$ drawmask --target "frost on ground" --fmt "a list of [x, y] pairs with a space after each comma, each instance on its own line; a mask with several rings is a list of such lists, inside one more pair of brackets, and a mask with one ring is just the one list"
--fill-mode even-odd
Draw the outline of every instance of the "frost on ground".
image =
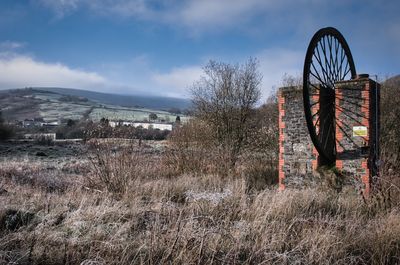
[[214, 204], [218, 204], [219, 203], [226, 198], [232, 196], [232, 192], [229, 188], [224, 188], [222, 192], [204, 191], [201, 192], [197, 191], [189, 190], [185, 192], [186, 200], [188, 202], [197, 202], [202, 200], [210, 202]]
[[[387, 197], [375, 197], [365, 200], [356, 192], [346, 188], [340, 193], [320, 188], [304, 188], [278, 192], [276, 188], [247, 192], [245, 180], [237, 176], [218, 177], [214, 174], [186, 173], [176, 173], [162, 163], [164, 152], [149, 152], [146, 147], [134, 152], [130, 148], [126, 150], [99, 146], [98, 160], [84, 160], [83, 155], [73, 158], [64, 150], [67, 156], [57, 158], [28, 156], [0, 160], [0, 238], [0, 264], [332, 264], [400, 264], [400, 201], [393, 191], [390, 195], [390, 205]], [[53, 149], [53, 153], [62, 153]]]

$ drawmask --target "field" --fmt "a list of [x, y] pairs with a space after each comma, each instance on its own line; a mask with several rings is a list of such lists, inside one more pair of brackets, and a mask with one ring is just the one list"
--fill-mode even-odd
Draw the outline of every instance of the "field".
[[102, 107], [97, 107], [92, 110], [89, 116], [93, 121], [99, 121], [103, 116], [111, 120], [118, 120], [120, 119], [130, 121], [145, 121], [149, 120], [149, 113], [155, 113], [159, 119], [164, 120], [168, 122], [174, 122], [176, 118], [176, 115], [165, 111], [160, 111], [148, 109], [137, 109], [120, 107], [110, 106], [106, 106]]
[[248, 190], [249, 171], [240, 166], [237, 171], [223, 176], [209, 173], [179, 173], [171, 162], [172, 154], [168, 142], [143, 142], [140, 147], [136, 141], [103, 140], [86, 143], [57, 143], [48, 147], [29, 142], [14, 144], [1, 144], [0, 156], [0, 264], [398, 264], [400, 255], [400, 216], [398, 200], [393, 197], [389, 204], [377, 198], [365, 200], [350, 187], [345, 188], [340, 194], [322, 187], [278, 192], [274, 185], [262, 190]]

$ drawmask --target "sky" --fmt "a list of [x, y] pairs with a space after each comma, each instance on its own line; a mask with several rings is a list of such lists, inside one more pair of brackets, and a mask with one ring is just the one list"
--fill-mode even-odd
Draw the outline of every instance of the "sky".
[[251, 56], [259, 61], [259, 69], [263, 77], [261, 89], [264, 99], [282, 85], [283, 75], [301, 76], [307, 47], [313, 35], [318, 29], [329, 26], [337, 28], [344, 36], [350, 46], [358, 73], [376, 74], [381, 79], [400, 73], [400, 1], [396, 0], [292, 0], [163, 0], [0, 0], [0, 89], [41, 86], [74, 88], [122, 94], [142, 94], [178, 97], [190, 97], [189, 87], [203, 75], [203, 68], [210, 59], [233, 64], [246, 62]]

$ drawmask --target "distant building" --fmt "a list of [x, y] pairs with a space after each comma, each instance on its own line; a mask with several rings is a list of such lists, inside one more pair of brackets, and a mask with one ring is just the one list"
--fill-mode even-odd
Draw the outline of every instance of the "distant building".
[[34, 134], [24, 134], [24, 138], [27, 139], [35, 139], [35, 140], [39, 139], [43, 139], [43, 138], [45, 139], [56, 140], [56, 133], [38, 133]]
[[141, 122], [121, 121], [109, 121], [109, 125], [112, 127], [121, 126], [131, 126], [137, 128], [151, 129], [166, 130], [172, 131], [173, 127], [173, 124], [171, 123], [167, 123], [145, 122]]
[[39, 125], [43, 127], [49, 127], [47, 128], [51, 127], [54, 127], [59, 126], [59, 122], [55, 121], [56, 122], [43, 122]]
[[26, 119], [23, 121], [22, 122], [22, 126], [26, 128], [31, 127], [55, 127], [59, 125], [59, 122], [56, 121], [52, 122], [46, 122], [41, 118], [37, 118], [33, 119]]
[[145, 129], [152, 129], [167, 130], [172, 131], [173, 125], [168, 123], [152, 123], [140, 122], [136, 122], [132, 125], [135, 127], [141, 127]]

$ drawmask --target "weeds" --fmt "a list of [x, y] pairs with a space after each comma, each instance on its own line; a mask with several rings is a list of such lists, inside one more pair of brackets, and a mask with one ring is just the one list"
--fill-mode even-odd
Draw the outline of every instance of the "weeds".
[[[93, 146], [91, 161], [88, 170], [79, 170], [81, 181], [69, 182], [63, 192], [51, 192], [38, 186], [12, 180], [11, 175], [20, 174], [22, 179], [37, 175], [41, 170], [15, 163], [6, 168], [2, 167], [2, 187], [10, 192], [0, 194], [0, 209], [4, 220], [17, 216], [15, 212], [7, 213], [8, 209], [34, 216], [34, 220], [18, 224], [15, 229], [1, 229], [0, 234], [0, 263], [27, 264], [262, 264], [395, 264], [400, 262], [400, 216], [397, 199], [393, 187], [390, 194], [391, 202], [386, 208], [375, 206], [373, 215], [370, 203], [364, 204], [361, 196], [345, 186], [339, 193], [332, 189], [308, 188], [278, 192], [275, 185], [263, 190], [258, 185], [252, 185], [251, 194], [248, 194], [249, 185], [246, 178], [254, 173], [255, 178], [268, 176], [269, 164], [263, 164], [264, 158], [255, 158], [246, 166], [242, 160], [233, 175], [223, 178], [205, 172], [201, 174], [171, 172], [163, 162], [165, 153], [128, 144], [110, 145], [98, 143]], [[94, 182], [89, 187], [88, 174]], [[53, 173], [64, 170], [60, 165]]]

